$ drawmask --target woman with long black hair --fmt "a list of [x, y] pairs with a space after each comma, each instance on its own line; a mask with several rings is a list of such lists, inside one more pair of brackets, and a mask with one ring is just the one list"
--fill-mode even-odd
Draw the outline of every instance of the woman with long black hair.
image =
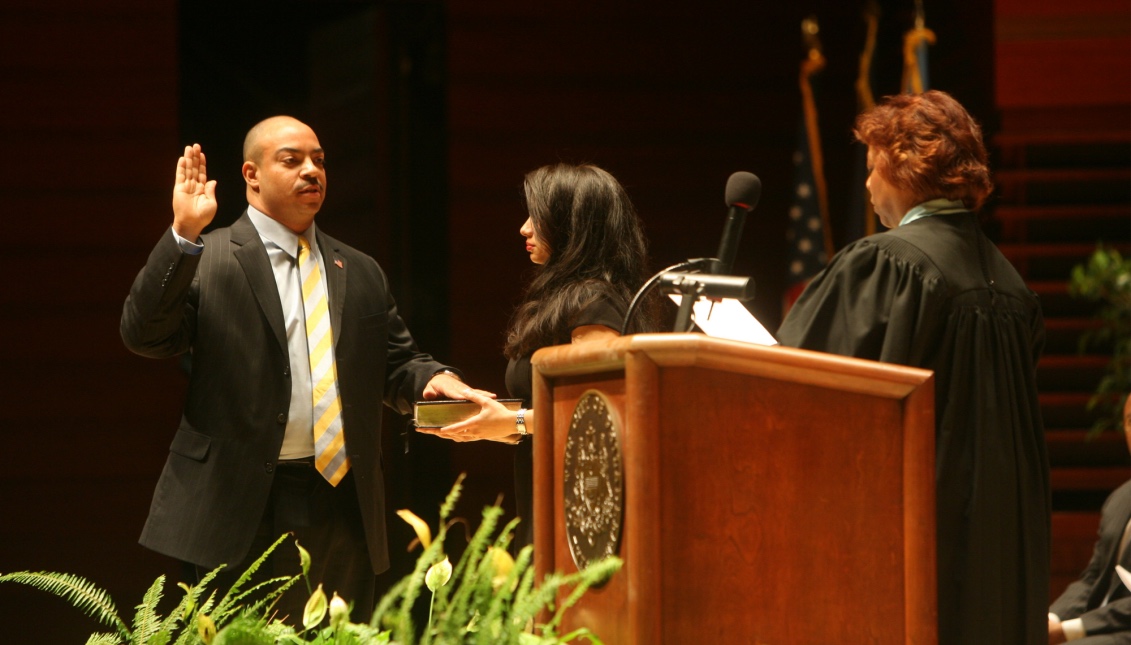
[[[420, 430], [456, 441], [491, 440], [517, 444], [515, 459], [516, 512], [523, 520], [514, 539], [517, 548], [532, 543], [532, 442], [537, 426], [532, 409], [532, 354], [542, 347], [609, 339], [619, 335], [632, 296], [648, 277], [648, 257], [642, 225], [625, 190], [612, 175], [593, 165], [558, 164], [542, 167], [527, 174], [524, 181], [528, 218], [518, 232], [525, 238], [528, 255], [538, 268], [511, 320], [504, 351], [509, 360], [505, 382], [510, 397], [523, 399], [523, 408], [514, 412], [478, 390], [469, 390], [465, 397], [481, 406], [481, 412], [471, 419], [436, 430]], [[650, 300], [635, 312], [629, 332], [654, 331], [654, 300]]]

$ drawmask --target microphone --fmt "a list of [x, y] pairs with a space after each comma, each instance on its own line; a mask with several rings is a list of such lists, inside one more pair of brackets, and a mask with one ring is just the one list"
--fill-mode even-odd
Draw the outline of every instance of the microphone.
[[711, 298], [730, 298], [742, 301], [753, 300], [755, 288], [750, 277], [669, 272], [663, 275], [660, 280], [660, 289], [666, 293], [678, 293], [689, 297], [688, 300], [694, 301], [701, 296]]
[[711, 268], [711, 274], [726, 274], [730, 272], [734, 261], [745, 220], [746, 214], [754, 209], [760, 197], [762, 187], [760, 179], [752, 173], [740, 171], [734, 173], [728, 178], [725, 195], [728, 212], [721, 239], [716, 261]]

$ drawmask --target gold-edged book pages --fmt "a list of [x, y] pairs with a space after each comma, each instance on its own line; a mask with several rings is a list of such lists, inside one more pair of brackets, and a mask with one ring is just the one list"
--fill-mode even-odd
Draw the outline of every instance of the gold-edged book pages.
[[[414, 425], [419, 428], [435, 428], [444, 427], [470, 418], [479, 412], [481, 408], [478, 404], [465, 400], [430, 400], [426, 401], [417, 401], [414, 405]], [[522, 407], [522, 399], [499, 399], [497, 400], [510, 410], [516, 411]]]

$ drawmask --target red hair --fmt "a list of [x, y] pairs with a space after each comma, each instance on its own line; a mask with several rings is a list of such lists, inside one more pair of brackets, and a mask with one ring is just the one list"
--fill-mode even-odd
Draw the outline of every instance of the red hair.
[[900, 95], [887, 97], [881, 104], [857, 118], [854, 133], [857, 139], [872, 148], [874, 169], [890, 184], [913, 195], [917, 203], [941, 197], [962, 201], [968, 209], [978, 210], [993, 190], [981, 128], [960, 104], [947, 93], [932, 90], [918, 95]]

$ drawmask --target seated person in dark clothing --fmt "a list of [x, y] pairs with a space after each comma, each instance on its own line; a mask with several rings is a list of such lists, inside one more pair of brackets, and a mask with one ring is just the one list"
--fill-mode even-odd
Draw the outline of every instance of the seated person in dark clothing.
[[[1131, 538], [1131, 479], [1111, 493], [1103, 507], [1098, 538], [1091, 561], [1078, 580], [1072, 583], [1050, 607], [1049, 620], [1049, 644], [1055, 644], [1070, 641], [1084, 645], [1131, 645], [1131, 590], [1116, 572], [1117, 565], [1131, 571], [1131, 547], [1127, 544]], [[1131, 450], [1131, 421], [1125, 413], [1124, 430]], [[1131, 402], [1127, 409], [1131, 413]]]

